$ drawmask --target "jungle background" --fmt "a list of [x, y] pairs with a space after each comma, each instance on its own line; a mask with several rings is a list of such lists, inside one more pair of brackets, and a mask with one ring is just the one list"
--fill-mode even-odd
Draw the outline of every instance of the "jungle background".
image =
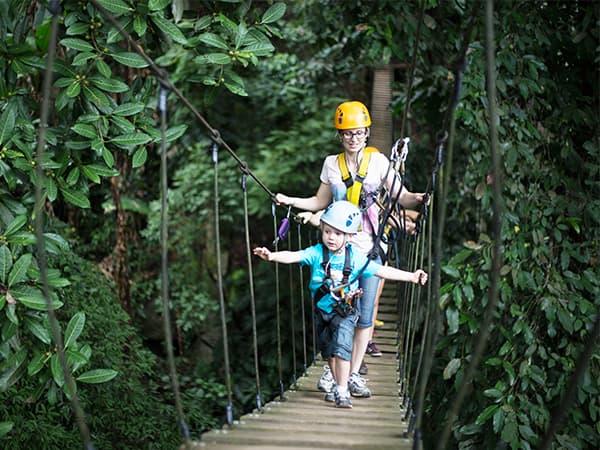
[[[561, 398], [600, 304], [600, 277], [599, 12], [598, 1], [496, 1], [495, 12], [499, 141], [503, 160], [503, 262], [499, 304], [487, 350], [453, 430], [451, 449], [535, 448]], [[160, 302], [159, 128], [156, 110], [157, 84], [146, 64], [88, 1], [62, 1], [44, 172], [46, 240], [54, 305], [62, 326], [69, 361], [96, 448], [133, 449], [174, 449], [180, 441], [165, 354]], [[340, 151], [331, 122], [336, 103], [353, 98], [370, 105], [375, 68], [393, 68], [391, 110], [396, 132], [406, 104], [406, 82], [418, 23], [419, 3], [382, 0], [315, 1], [99, 0], [124, 26], [272, 191], [304, 196], [315, 192], [323, 156]], [[35, 252], [34, 221], [35, 148], [51, 17], [46, 2], [1, 0], [0, 11], [0, 447], [7, 449], [73, 449], [82, 447], [47, 320]], [[216, 274], [212, 185], [213, 177], [209, 135], [173, 95], [169, 99], [169, 278], [176, 358], [186, 416], [194, 437], [224, 421], [225, 393]], [[491, 260], [491, 168], [486, 107], [483, 8], [479, 5], [457, 113], [455, 149], [448, 191], [441, 300], [443, 323], [426, 398], [424, 435], [426, 447], [439, 430], [470, 357], [487, 298]], [[407, 134], [413, 139], [407, 165], [407, 188], [425, 190], [433, 162], [435, 142], [452, 88], [454, 67], [473, 2], [465, 0], [426, 0]], [[235, 414], [252, 409], [255, 397], [250, 314], [239, 169], [226, 152], [221, 152], [221, 233]], [[600, 353], [597, 346], [571, 407], [552, 448], [581, 449], [600, 447]], [[273, 266], [254, 262], [263, 397], [268, 400], [278, 394]], [[269, 244], [273, 238], [270, 200], [254, 182], [248, 182], [253, 244]], [[283, 336], [285, 383], [292, 382], [291, 338], [287, 326]], [[297, 272], [282, 270], [282, 286], [298, 283]], [[282, 317], [289, 317], [289, 291], [282, 289]]]

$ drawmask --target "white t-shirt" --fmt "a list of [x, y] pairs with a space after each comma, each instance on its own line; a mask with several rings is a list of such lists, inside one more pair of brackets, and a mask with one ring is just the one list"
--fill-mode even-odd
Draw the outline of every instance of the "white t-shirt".
[[[390, 184], [393, 179], [394, 174], [391, 169], [388, 175], [389, 160], [385, 155], [379, 152], [372, 152], [370, 159], [367, 174], [363, 183], [362, 189], [366, 196], [368, 208], [364, 211], [362, 219], [362, 231], [360, 231], [353, 237], [351, 241], [357, 249], [364, 253], [370, 251], [373, 245], [373, 235], [376, 235], [378, 230], [378, 222], [379, 208], [374, 202], [374, 198], [371, 194], [375, 192], [387, 173]], [[322, 183], [330, 185], [333, 201], [346, 200], [346, 193], [347, 189], [343, 181], [336, 154], [327, 156], [323, 164], [320, 179]], [[357, 172], [350, 171], [353, 179]], [[359, 155], [359, 166], [363, 156]]]

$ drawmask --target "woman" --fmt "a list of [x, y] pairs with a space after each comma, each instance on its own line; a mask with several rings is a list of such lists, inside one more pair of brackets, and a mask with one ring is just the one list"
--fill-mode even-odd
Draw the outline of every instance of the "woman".
[[[399, 202], [403, 207], [411, 208], [423, 202], [425, 195], [420, 193], [412, 193], [403, 188], [398, 181], [394, 182], [395, 175], [393, 171], [388, 169], [390, 163], [386, 156], [373, 147], [366, 147], [370, 132], [371, 120], [369, 112], [365, 105], [357, 101], [351, 101], [340, 104], [335, 111], [334, 124], [343, 147], [343, 154], [326, 156], [320, 176], [321, 183], [315, 195], [307, 198], [290, 197], [280, 193], [276, 195], [276, 201], [280, 204], [314, 212], [323, 210], [333, 201], [348, 200], [360, 207], [362, 214], [362, 231], [354, 235], [352, 243], [356, 249], [366, 254], [371, 251], [379, 225], [379, 209], [375, 202], [378, 194], [377, 190], [382, 183], [391, 193], [391, 198], [395, 198], [400, 190]], [[364, 292], [360, 304], [359, 319], [354, 337], [349, 388], [352, 395], [358, 397], [370, 397], [370, 391], [358, 373], [371, 335], [371, 328], [373, 324], [373, 312], [380, 279], [376, 277], [360, 279], [360, 286]], [[381, 264], [381, 259], [378, 255], [373, 261]]]

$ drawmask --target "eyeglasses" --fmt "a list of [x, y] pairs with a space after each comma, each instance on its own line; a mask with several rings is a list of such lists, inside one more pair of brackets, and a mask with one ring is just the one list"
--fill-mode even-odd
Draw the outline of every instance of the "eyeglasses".
[[354, 131], [345, 130], [347, 131], [341, 131], [340, 134], [343, 139], [347, 141], [350, 141], [355, 137], [359, 139], [362, 139], [366, 137], [368, 133], [366, 129], [359, 129], [359, 130], [352, 132]]

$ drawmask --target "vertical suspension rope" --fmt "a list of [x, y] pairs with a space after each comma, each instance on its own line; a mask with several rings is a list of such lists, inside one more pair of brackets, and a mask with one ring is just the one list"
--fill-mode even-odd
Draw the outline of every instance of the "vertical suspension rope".
[[[280, 307], [281, 296], [280, 295], [280, 286], [279, 263], [275, 262], [275, 281], [276, 303], [276, 315], [277, 355], [280, 397], [280, 401], [286, 401], [283, 379], [282, 362], [281, 326]], [[275, 203], [272, 203], [272, 207], [273, 227], [275, 239], [274, 244], [274, 249], [276, 253], [278, 250], [277, 227], [276, 207]]]
[[[292, 264], [288, 265], [289, 283], [290, 309], [291, 333], [292, 359], [292, 385], [295, 386], [296, 385], [297, 377], [296, 344], [295, 327], [295, 301], [293, 281], [293, 269]], [[291, 228], [287, 237], [288, 243], [288, 247], [289, 251], [293, 251], [292, 250]]]
[[[429, 327], [430, 309], [430, 303], [425, 301], [425, 315], [423, 319], [423, 326], [420, 345], [419, 355], [412, 389], [413, 395], [416, 394], [421, 372], [424, 350]], [[428, 228], [428, 273], [430, 273], [431, 242], [432, 230], [432, 222], [430, 219], [427, 224]], [[423, 267], [425, 248], [425, 240], [423, 239], [422, 243], [421, 258], [419, 267]], [[429, 212], [426, 216], [429, 217], [433, 207], [433, 194], [430, 198]], [[419, 285], [419, 299], [422, 299], [422, 289]], [[414, 405], [414, 410], [420, 407], [415, 400]], [[409, 428], [409, 432], [412, 432], [412, 426], [414, 426], [414, 420]], [[428, 285], [428, 292], [430, 288]]]
[[241, 181], [241, 185], [243, 193], [244, 217], [245, 237], [247, 256], [251, 311], [254, 360], [256, 391], [256, 407], [258, 411], [262, 411], [262, 404], [258, 348], [257, 329], [256, 310], [254, 284], [253, 267], [252, 261], [250, 240], [247, 186], [247, 172], [243, 171]]
[[450, 410], [440, 439], [437, 446], [438, 450], [443, 450], [450, 435], [452, 426], [466, 395], [467, 391], [487, 344], [487, 340], [489, 336], [498, 298], [500, 270], [502, 263], [501, 235], [502, 217], [502, 176], [501, 169], [502, 165], [501, 156], [498, 150], [498, 133], [496, 123], [498, 118], [496, 104], [496, 78], [493, 15], [493, 0], [487, 0], [485, 12], [486, 46], [486, 62], [489, 132], [492, 161], [493, 191], [493, 225], [494, 243], [492, 253], [492, 266], [490, 272], [490, 287], [488, 291], [488, 301], [484, 313], [484, 319], [477, 337], [475, 339], [475, 346], [470, 363], [463, 376], [462, 382]]
[[228, 337], [225, 308], [223, 285], [223, 280], [221, 256], [220, 230], [219, 219], [219, 202], [218, 164], [219, 162], [218, 154], [219, 148], [214, 140], [211, 146], [214, 169], [214, 200], [215, 222], [216, 255], [217, 263], [217, 271], [218, 289], [223, 346], [227, 395], [226, 416], [227, 424], [231, 426], [233, 422], [232, 388], [228, 344]]
[[[404, 393], [408, 392], [407, 380], [408, 374], [408, 347], [410, 340], [410, 330], [412, 322], [412, 304], [408, 292], [408, 283], [405, 283], [403, 295], [406, 305], [406, 314], [407, 318], [406, 327], [404, 331], [404, 345], [402, 357], [403, 388]], [[411, 265], [414, 252], [414, 245], [409, 241], [408, 248], [408, 252], [406, 270], [411, 271]], [[405, 394], [405, 405], [408, 398]], [[407, 238], [408, 241], [411, 238]]]
[[[440, 322], [439, 294], [440, 290], [442, 244], [445, 220], [447, 185], [443, 180], [443, 150], [447, 139], [447, 160], [452, 161], [456, 118], [454, 113], [459, 101], [463, 75], [466, 65], [466, 54], [474, 31], [477, 11], [479, 7], [479, 2], [473, 2], [470, 15], [470, 19], [464, 34], [458, 61], [455, 70], [454, 89], [443, 122], [443, 133], [438, 136], [436, 164], [439, 168], [440, 176], [432, 177], [431, 188], [438, 190], [440, 199], [436, 216], [436, 222], [437, 228], [433, 254], [431, 290], [428, 289], [428, 293], [431, 311], [431, 326], [426, 339], [425, 352], [422, 375], [419, 385], [419, 390], [417, 398], [417, 404], [422, 406], [424, 401], [426, 388], [434, 358], [435, 349]], [[421, 407], [417, 409], [413, 449], [419, 449], [422, 443], [420, 433], [424, 408]], [[448, 180], [451, 173], [449, 169], [445, 175]]]
[[[299, 264], [299, 275], [300, 295], [302, 332], [303, 350], [303, 375], [307, 369], [307, 351], [306, 328], [305, 299], [304, 291], [305, 287], [304, 288], [303, 266]], [[297, 225], [298, 245], [298, 251], [302, 250], [301, 224], [298, 221]]]
[[160, 117], [161, 143], [160, 182], [161, 209], [160, 222], [161, 270], [161, 292], [163, 315], [163, 322], [170, 375], [180, 430], [185, 442], [186, 448], [190, 449], [190, 442], [189, 429], [186, 423], [180, 396], [179, 382], [175, 365], [170, 319], [169, 296], [168, 261], [168, 196], [167, 163], [166, 133], [167, 125], [167, 89], [164, 85], [160, 84], [158, 106]]
[[411, 103], [412, 89], [415, 72], [418, 53], [418, 46], [419, 46], [426, 0], [421, 0], [418, 22], [417, 23], [417, 28], [414, 41], [414, 46], [411, 64], [411, 71], [408, 79], [406, 91], [406, 105], [403, 113], [400, 130], [400, 137], [404, 136], [406, 122]]
[[70, 402], [85, 449], [90, 450], [94, 449], [89, 430], [85, 419], [85, 415], [78, 396], [72, 374], [68, 366], [64, 350], [64, 344], [58, 322], [52, 304], [48, 279], [47, 259], [45, 249], [44, 224], [44, 200], [42, 192], [42, 185], [45, 178], [43, 168], [44, 154], [46, 143], [46, 134], [49, 112], [53, 68], [58, 30], [58, 23], [60, 8], [58, 0], [51, 0], [48, 9], [52, 15], [50, 36], [43, 85], [43, 96], [40, 114], [40, 121], [36, 153], [35, 207], [34, 209], [37, 258], [42, 285], [42, 289], [51, 330], [61, 368], [62, 368], [67, 389], [70, 394]]

